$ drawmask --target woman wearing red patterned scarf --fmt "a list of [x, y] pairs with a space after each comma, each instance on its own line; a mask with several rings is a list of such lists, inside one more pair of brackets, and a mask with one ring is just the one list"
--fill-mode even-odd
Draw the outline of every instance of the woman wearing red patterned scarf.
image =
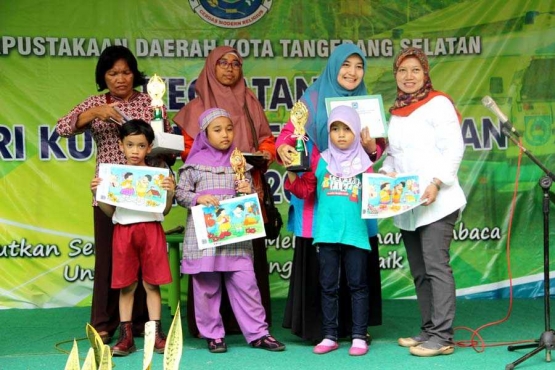
[[413, 336], [399, 339], [398, 344], [409, 349], [411, 354], [425, 357], [450, 354], [454, 352], [453, 323], [455, 315], [455, 284], [450, 262], [449, 250], [455, 224], [466, 203], [466, 199], [458, 180], [457, 174], [464, 152], [464, 146], [460, 125], [460, 117], [451, 99], [444, 93], [434, 90], [429, 74], [429, 64], [426, 56], [419, 48], [406, 48], [396, 57], [393, 70], [397, 84], [397, 97], [390, 111], [392, 115], [388, 131], [388, 153], [380, 172], [395, 177], [397, 173], [411, 173], [419, 175], [423, 204], [413, 210], [394, 217], [394, 225], [400, 228], [414, 282], [421, 317], [420, 332]]

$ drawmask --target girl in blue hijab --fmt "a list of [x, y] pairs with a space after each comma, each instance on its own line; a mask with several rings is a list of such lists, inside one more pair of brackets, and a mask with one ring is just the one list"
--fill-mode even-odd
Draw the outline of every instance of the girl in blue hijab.
[[[353, 44], [341, 44], [334, 49], [329, 58], [327, 65], [317, 80], [308, 88], [300, 99], [307, 107], [309, 111], [309, 118], [305, 128], [309, 137], [316, 145], [321, 152], [328, 148], [328, 134], [327, 125], [328, 115], [326, 111], [325, 99], [330, 98], [368, 95], [367, 90], [363, 79], [366, 68], [365, 56], [360, 48]], [[351, 76], [340, 75], [341, 68], [347, 63], [355, 63], [354, 67], [361, 72], [350, 73]], [[349, 58], [354, 55], [361, 57], [359, 58]], [[351, 79], [347, 80], [347, 76]]]

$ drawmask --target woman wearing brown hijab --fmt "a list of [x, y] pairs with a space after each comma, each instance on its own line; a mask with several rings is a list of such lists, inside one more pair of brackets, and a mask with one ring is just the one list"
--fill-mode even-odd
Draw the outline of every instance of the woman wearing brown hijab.
[[[264, 158], [252, 171], [254, 186], [262, 203], [263, 193], [261, 183], [262, 177], [271, 163], [275, 158], [275, 141], [263, 109], [255, 95], [247, 87], [244, 80], [242, 66], [243, 60], [235, 48], [227, 46], [221, 46], [214, 49], [207, 57], [205, 64], [195, 84], [195, 90], [197, 97], [184, 106], [172, 120], [181, 128], [185, 143], [185, 148], [181, 156], [184, 161], [187, 157], [194, 140], [199, 131], [198, 118], [203, 112], [210, 108], [223, 108], [230, 114], [234, 127], [234, 144], [243, 152], [262, 154]], [[253, 240], [254, 258], [254, 269], [264, 308], [266, 312], [266, 322], [271, 326], [271, 313], [268, 264], [266, 255], [265, 238]], [[230, 306], [225, 290], [222, 299], [221, 312], [226, 333], [241, 333]], [[187, 318], [190, 335], [198, 336], [198, 329], [196, 325], [191, 281], [189, 279], [187, 305]]]

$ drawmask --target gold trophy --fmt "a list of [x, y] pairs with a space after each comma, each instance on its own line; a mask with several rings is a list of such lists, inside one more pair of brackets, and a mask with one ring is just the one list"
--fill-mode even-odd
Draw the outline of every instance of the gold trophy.
[[[230, 157], [230, 163], [232, 168], [236, 175], [235, 185], [236, 183], [236, 186], [239, 182], [246, 181], [245, 173], [246, 171], [246, 162], [245, 158], [242, 153], [238, 148], [235, 148], [232, 153]], [[239, 196], [246, 194], [237, 192], [239, 193], [235, 194]]]
[[296, 139], [295, 151], [291, 155], [292, 159], [291, 164], [287, 166], [287, 171], [298, 172], [304, 172], [309, 170], [309, 160], [306, 142], [309, 139], [306, 135], [305, 126], [308, 119], [308, 110], [304, 103], [297, 101], [294, 105], [290, 113], [290, 119], [294, 127], [294, 133], [293, 135]]
[[166, 86], [164, 82], [158, 75], [154, 74], [149, 80], [147, 87], [147, 91], [152, 100], [151, 105], [153, 108], [154, 116], [151, 122], [151, 125], [155, 133], [164, 133], [164, 121], [162, 112], [162, 108], [164, 104], [162, 99], [166, 90]]

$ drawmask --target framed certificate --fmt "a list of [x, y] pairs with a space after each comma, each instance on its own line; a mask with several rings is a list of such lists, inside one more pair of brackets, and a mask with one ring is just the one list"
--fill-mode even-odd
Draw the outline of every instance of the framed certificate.
[[380, 95], [366, 95], [364, 96], [343, 97], [331, 98], [326, 98], [325, 100], [327, 113], [330, 114], [331, 110], [338, 106], [349, 106], [355, 109], [360, 116], [362, 128], [367, 127], [369, 128], [370, 136], [374, 138], [379, 137], [387, 137], [387, 125], [384, 112], [382, 96]]

